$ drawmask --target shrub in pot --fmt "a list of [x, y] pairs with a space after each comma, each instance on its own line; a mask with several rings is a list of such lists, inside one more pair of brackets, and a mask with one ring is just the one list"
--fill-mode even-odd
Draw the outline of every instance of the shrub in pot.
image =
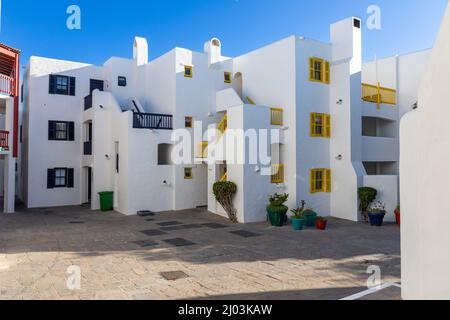
[[386, 214], [386, 212], [385, 205], [381, 202], [377, 202], [375, 203], [369, 207], [368, 211], [367, 211], [371, 226], [378, 226], [378, 227], [382, 226], [384, 218]]
[[233, 197], [237, 191], [237, 186], [235, 183], [226, 181], [227, 182], [216, 182], [213, 186], [213, 192], [217, 201], [219, 202], [226, 212], [229, 218], [232, 223], [238, 223], [237, 214], [236, 210], [233, 204]]
[[278, 195], [280, 194], [275, 194], [269, 198], [269, 205], [267, 208], [267, 212], [269, 220], [272, 226], [279, 227], [283, 226], [287, 219], [287, 213], [289, 209], [283, 204], [288, 200], [289, 196], [288, 194]]
[[364, 219], [364, 221], [368, 222], [368, 209], [372, 203], [376, 198], [378, 194], [378, 192], [376, 189], [368, 187], [363, 187], [358, 189], [358, 195], [360, 202], [360, 209]]
[[316, 228], [319, 230], [326, 230], [327, 226], [328, 220], [324, 219], [326, 218], [321, 217], [317, 217], [316, 222]]
[[316, 212], [313, 211], [313, 209], [306, 209], [303, 213], [305, 220], [306, 226], [310, 227], [314, 227], [316, 225], [316, 221], [318, 216]]
[[303, 213], [306, 202], [302, 200], [301, 207], [297, 208], [290, 211], [295, 215], [291, 217], [292, 226], [294, 230], [303, 230], [303, 229], [305, 225], [305, 218]]
[[395, 211], [395, 215], [397, 224], [400, 226], [401, 224], [400, 207], [400, 205], [398, 205]]

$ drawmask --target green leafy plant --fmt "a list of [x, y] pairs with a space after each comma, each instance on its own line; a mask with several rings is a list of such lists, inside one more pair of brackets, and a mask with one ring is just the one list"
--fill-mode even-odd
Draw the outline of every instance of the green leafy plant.
[[400, 206], [399, 204], [396, 208], [396, 211], [401, 212], [400, 207]]
[[375, 189], [370, 187], [363, 187], [358, 189], [358, 195], [360, 202], [360, 209], [365, 220], [366, 221], [368, 221], [368, 217], [367, 213], [368, 209], [371, 204], [376, 198], [379, 192]]
[[237, 186], [235, 183], [226, 181], [227, 182], [216, 182], [213, 186], [213, 192], [217, 201], [219, 202], [226, 212], [229, 218], [232, 223], [238, 223], [237, 212], [233, 204], [233, 198], [237, 191]]
[[303, 199], [299, 208], [293, 209], [291, 211], [294, 215], [293, 219], [304, 219], [304, 210], [306, 203]]
[[289, 195], [288, 194], [278, 195], [280, 194], [276, 194], [271, 196], [270, 195], [269, 201], [270, 205], [268, 206], [273, 207], [282, 207], [287, 201], [289, 197]]

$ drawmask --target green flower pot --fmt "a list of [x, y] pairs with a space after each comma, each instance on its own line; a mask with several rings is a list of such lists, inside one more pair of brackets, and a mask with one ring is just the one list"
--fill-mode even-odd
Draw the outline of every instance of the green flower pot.
[[269, 220], [272, 226], [277, 227], [281, 227], [285, 224], [287, 216], [288, 209], [289, 208], [285, 206], [275, 207], [269, 207], [271, 206], [267, 207], [267, 211]]
[[303, 230], [305, 223], [305, 219], [302, 219], [296, 218], [295, 217], [291, 219], [293, 229], [299, 231], [299, 230]]
[[315, 212], [310, 210], [306, 210], [303, 214], [305, 218], [305, 222], [306, 226], [311, 227], [315, 227], [317, 218], [319, 216]]

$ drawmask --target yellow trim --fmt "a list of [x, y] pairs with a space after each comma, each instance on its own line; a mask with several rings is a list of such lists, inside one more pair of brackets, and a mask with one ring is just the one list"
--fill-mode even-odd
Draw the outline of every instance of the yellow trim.
[[192, 168], [184, 168], [184, 179], [187, 180], [192, 180], [193, 178], [193, 172]]
[[256, 105], [254, 101], [249, 97], [247, 96], [246, 98], [249, 103], [253, 105]]
[[[310, 191], [312, 194], [317, 193], [330, 193], [331, 191], [331, 180], [332, 178], [330, 169], [325, 169], [321, 168], [323, 169], [311, 169], [310, 174]], [[320, 178], [317, 177], [320, 176]]]
[[[185, 69], [184, 73], [184, 77], [188, 78], [192, 78], [193, 76], [193, 67], [191, 66], [184, 66]], [[186, 72], [189, 71], [189, 74]]]
[[273, 184], [277, 184], [284, 183], [285, 169], [285, 165], [283, 164], [272, 164], [271, 169], [271, 183]]
[[226, 113], [219, 124], [218, 124], [217, 128], [219, 132], [223, 135], [227, 129], [227, 115]]
[[[311, 57], [310, 59], [309, 57], [309, 80], [313, 82], [317, 82], [327, 84], [331, 83], [330, 82], [330, 62], [324, 59], [319, 58], [315, 57]], [[320, 69], [319, 71], [316, 67], [316, 63], [320, 63]], [[321, 79], [317, 79], [316, 74], [318, 71]]]
[[208, 157], [208, 142], [200, 142], [198, 143], [197, 158], [199, 158], [204, 159]]
[[[310, 136], [313, 137], [317, 137], [330, 138], [331, 136], [331, 117], [329, 114], [317, 113], [311, 113], [310, 116]], [[320, 119], [320, 123], [319, 123], [315, 120]], [[317, 132], [320, 131], [319, 133]]]
[[227, 182], [228, 180], [228, 172], [226, 172], [221, 178], [219, 181], [220, 182]]
[[382, 104], [397, 105], [397, 90], [389, 88], [381, 87], [379, 82], [377, 85], [373, 85], [362, 83], [362, 100], [368, 102], [377, 103], [378, 105]]
[[[231, 72], [224, 72], [224, 83], [226, 83], [231, 84], [232, 82], [232, 76]], [[227, 80], [227, 75], [228, 77], [229, 80]]]
[[282, 126], [283, 124], [283, 114], [284, 110], [279, 108], [271, 108], [271, 125], [277, 125]]
[[[186, 116], [185, 119], [185, 128], [193, 128], [193, 117], [191, 116]], [[188, 120], [190, 123], [190, 125], [187, 125]]]

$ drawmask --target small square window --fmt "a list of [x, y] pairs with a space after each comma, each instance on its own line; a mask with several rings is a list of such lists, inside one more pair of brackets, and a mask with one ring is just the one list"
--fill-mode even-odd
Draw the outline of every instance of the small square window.
[[189, 180], [193, 179], [193, 177], [192, 168], [184, 168], [184, 179]]
[[231, 80], [231, 73], [229, 72], [224, 72], [224, 81], [225, 83], [229, 83], [233, 82]]
[[357, 19], [352, 20], [354, 21], [354, 27], [360, 29], [361, 27], [361, 20]]
[[327, 193], [331, 192], [331, 170], [329, 169], [312, 169], [311, 172], [310, 180], [311, 188], [311, 193], [320, 193], [322, 192]]
[[194, 77], [193, 76], [193, 67], [191, 66], [185, 66], [184, 76], [190, 78]]
[[193, 117], [189, 116], [187, 117], [185, 117], [185, 128], [193, 128]]
[[56, 93], [61, 94], [68, 94], [69, 88], [69, 78], [66, 76], [56, 76]]
[[119, 76], [118, 79], [118, 86], [125, 87], [127, 86], [127, 78], [123, 76]]
[[65, 169], [55, 169], [54, 174], [54, 187], [56, 188], [60, 187], [58, 188], [66, 187], [67, 185], [67, 169], [63, 168]]
[[68, 133], [68, 129], [67, 127], [68, 123], [66, 122], [56, 122], [55, 125], [55, 139], [58, 140], [68, 140], [67, 133]]

